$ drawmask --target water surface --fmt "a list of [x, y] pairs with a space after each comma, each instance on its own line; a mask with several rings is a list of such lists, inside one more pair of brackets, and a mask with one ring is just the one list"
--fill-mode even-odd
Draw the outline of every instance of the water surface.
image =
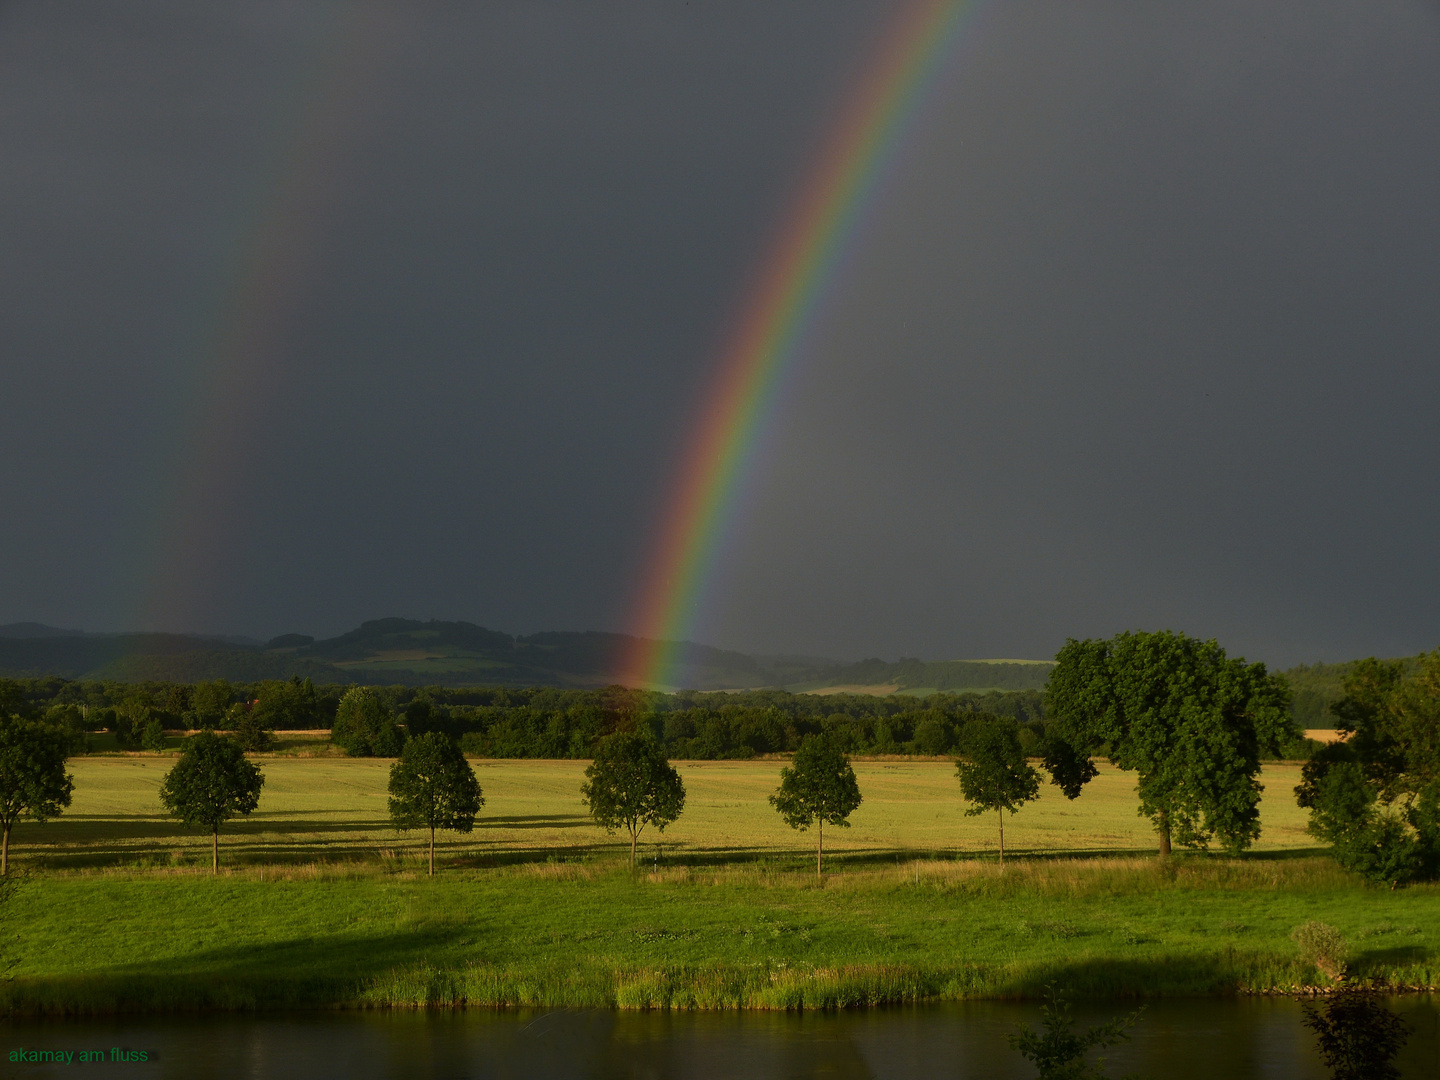
[[[280, 1080], [343, 1077], [355, 1080], [498, 1078], [653, 1078], [659, 1080], [782, 1080], [800, 1077], [1018, 1079], [1035, 1073], [1006, 1043], [1018, 1022], [1037, 1023], [1038, 1007], [1034, 1003], [978, 1002], [829, 1014], [741, 1013], [620, 1013], [600, 1010], [328, 1013], [324, 1012], [61, 1021], [10, 1021], [1, 1025], [0, 1075], [29, 1077], [120, 1076], [137, 1080], [193, 1077]], [[1152, 1001], [1133, 1033], [1131, 1044], [1106, 1052], [1112, 1077], [1132, 1072], [1166, 1080], [1322, 1080], [1327, 1075], [1317, 1060], [1297, 1002], [1284, 999]], [[1400, 1062], [1405, 1080], [1435, 1080], [1440, 1074], [1437, 1004], [1432, 997], [1407, 997], [1389, 1002], [1416, 1029]], [[106, 1052], [101, 1064], [16, 1064], [8, 1058], [18, 1048]], [[1127, 1002], [1077, 1006], [1081, 1023], [1098, 1023], [1131, 1008]], [[143, 1064], [109, 1061], [111, 1047], [147, 1054]]]

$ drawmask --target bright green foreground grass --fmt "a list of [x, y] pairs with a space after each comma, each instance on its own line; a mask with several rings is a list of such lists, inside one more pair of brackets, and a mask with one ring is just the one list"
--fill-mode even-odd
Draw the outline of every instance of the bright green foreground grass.
[[476, 762], [489, 803], [474, 835], [448, 840], [438, 880], [420, 875], [420, 836], [400, 837], [385, 824], [385, 762], [268, 758], [261, 812], [221, 837], [228, 868], [217, 880], [197, 863], [209, 856], [205, 839], [162, 818], [154, 795], [168, 760], [135, 756], [77, 759], [73, 810], [55, 823], [17, 828], [17, 851], [29, 874], [7, 912], [13, 980], [0, 990], [0, 1005], [26, 1012], [351, 1005], [486, 1004], [712, 1007], [809, 1007], [976, 996], [1031, 995], [1052, 980], [1095, 994], [1176, 994], [1284, 990], [1324, 980], [1298, 958], [1289, 931], [1311, 918], [1337, 925], [1354, 945], [1356, 970], [1403, 987], [1436, 984], [1440, 888], [1375, 891], [1310, 852], [1290, 791], [1297, 769], [1281, 766], [1267, 770], [1266, 835], [1255, 853], [1241, 860], [1186, 855], [1161, 864], [1126, 777], [1109, 769], [1075, 804], [1050, 792], [1006, 823], [1007, 850], [1026, 853], [1001, 872], [993, 859], [993, 818], [964, 818], [949, 763], [903, 761], [857, 763], [865, 804], [836, 839], [832, 873], [815, 885], [809, 835], [790, 832], [764, 801], [776, 782], [779, 762], [681, 764], [690, 797], [685, 816], [665, 833], [663, 851], [644, 846], [645, 871], [634, 880], [617, 860], [620, 844], [589, 825], [578, 795], [583, 762]]
[[818, 887], [804, 874], [755, 868], [663, 870], [634, 880], [620, 867], [549, 864], [450, 873], [433, 882], [407, 873], [248, 870], [215, 879], [196, 871], [68, 875], [31, 881], [15, 900], [20, 936], [15, 980], [2, 990], [9, 1009], [29, 1012], [349, 1005], [438, 1004], [723, 1007], [807, 1007], [978, 996], [1032, 995], [1052, 980], [1091, 994], [1185, 994], [1290, 989], [1319, 979], [1297, 956], [1287, 934], [1309, 918], [1334, 923], [1358, 946], [1357, 969], [1399, 985], [1431, 985], [1438, 981], [1433, 943], [1440, 939], [1440, 893], [1429, 887], [1393, 892], [1366, 890], [1321, 859], [1230, 861], [1180, 858], [1167, 870], [1152, 859], [1034, 861], [1005, 871], [981, 862], [918, 862], [898, 869], [846, 871]]

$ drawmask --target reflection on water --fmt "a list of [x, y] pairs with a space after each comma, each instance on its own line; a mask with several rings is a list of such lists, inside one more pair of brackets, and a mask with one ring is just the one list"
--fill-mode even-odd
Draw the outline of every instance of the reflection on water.
[[[789, 1080], [793, 1078], [1020, 1078], [1034, 1075], [1005, 1039], [1019, 1022], [1038, 1023], [1037, 1005], [979, 1001], [966, 1004], [835, 1014], [731, 1013], [613, 1013], [608, 1011], [309, 1013], [87, 1021], [17, 1021], [0, 1024], [0, 1075], [33, 1077], [118, 1076], [140, 1080], [199, 1077], [256, 1080], [343, 1077], [355, 1080], [497, 1078], [653, 1078], [657, 1080]], [[1128, 1045], [1108, 1052], [1109, 1072], [1175, 1080], [1223, 1079], [1322, 1080], [1325, 1075], [1316, 1058], [1297, 1003], [1282, 999], [1201, 1000], [1152, 1002]], [[1390, 1002], [1416, 1029], [1400, 1063], [1407, 1080], [1440, 1078], [1440, 1042], [1435, 999], [1410, 997]], [[101, 1064], [12, 1064], [10, 1051], [27, 1050], [106, 1051]], [[1083, 1026], [1129, 1010], [1124, 1003], [1076, 1010]], [[110, 1047], [147, 1052], [146, 1063], [109, 1062]]]

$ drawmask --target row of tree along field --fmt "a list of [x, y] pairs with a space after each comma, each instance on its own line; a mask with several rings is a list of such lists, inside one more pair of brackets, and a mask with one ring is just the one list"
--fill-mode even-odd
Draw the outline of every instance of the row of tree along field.
[[[826, 733], [846, 752], [859, 755], [947, 755], [963, 746], [965, 725], [978, 717], [1001, 716], [1016, 722], [1022, 748], [1037, 755], [1050, 725], [1041, 691], [932, 695], [926, 698], [848, 694], [820, 696], [779, 691], [658, 693], [615, 687], [599, 690], [373, 687], [361, 693], [398, 728], [397, 739], [436, 730], [458, 740], [467, 754], [496, 758], [589, 759], [601, 737], [642, 725], [671, 758], [694, 760], [743, 759], [773, 753], [793, 753], [807, 735]], [[73, 733], [76, 753], [91, 746], [90, 734], [109, 731], [119, 749], [163, 749], [167, 732], [210, 729], [237, 731], [248, 749], [265, 749], [270, 731], [332, 729], [344, 698], [357, 692], [355, 687], [319, 686], [297, 680], [242, 684], [214, 681], [192, 685], [79, 682], [48, 679], [0, 680], [0, 710], [43, 717]], [[1289, 761], [1308, 758], [1316, 745], [1290, 730], [1275, 751]]]
[[[1097, 755], [1136, 774], [1140, 813], [1153, 822], [1162, 857], [1176, 844], [1203, 849], [1213, 843], [1237, 854], [1259, 837], [1260, 763], [1297, 738], [1288, 684], [1259, 665], [1228, 657], [1216, 643], [1162, 632], [1121, 634], [1110, 640], [1069, 641], [1059, 654], [1046, 694], [1043, 724], [978, 711], [953, 718], [931, 707], [920, 721], [955, 725], [960, 787], [973, 812], [996, 811], [1003, 849], [1003, 821], [1037, 796], [1042, 777], [1029, 761], [1033, 755], [1065, 797], [1074, 800], [1097, 774]], [[1296, 800], [1311, 811], [1311, 832], [1330, 842], [1340, 862], [1374, 880], [1395, 885], [1440, 873], [1440, 654], [1437, 649], [1415, 671], [1377, 661], [1356, 665], [1333, 709], [1346, 740], [1317, 750], [1305, 765]], [[400, 719], [380, 693], [360, 687], [349, 689], [337, 704], [330, 738], [347, 755], [397, 757], [390, 782], [395, 820], [469, 831], [478, 808], [479, 788], [464, 755], [473, 732], [451, 731], [433, 703], [415, 698]], [[628, 830], [633, 854], [639, 827], [663, 827], [683, 810], [684, 787], [666, 759], [675, 713], [600, 711], [590, 752], [586, 797], [600, 825]], [[255, 809], [261, 773], [242, 756], [271, 738], [256, 719], [261, 707], [229, 706], [230, 735], [204, 731], [190, 739], [161, 792], [167, 807], [187, 821], [217, 830], [226, 817]], [[852, 718], [819, 716], [807, 731], [762, 712], [759, 719], [773, 724], [776, 749], [794, 738], [797, 746], [772, 803], [795, 828], [842, 826], [861, 799], [848, 758]], [[71, 782], [63, 767], [76, 738], [51, 705], [39, 719], [11, 709], [0, 715], [0, 818], [7, 850], [10, 827], [22, 813], [42, 820], [69, 805]], [[630, 800], [623, 813], [596, 810], [596, 775], [614, 767]], [[396, 810], [397, 778], [409, 767], [425, 778], [425, 812]], [[208, 808], [200, 815], [178, 809], [171, 783], [190, 769], [196, 778], [185, 782]], [[276, 684], [300, 701], [314, 697], [305, 684]]]

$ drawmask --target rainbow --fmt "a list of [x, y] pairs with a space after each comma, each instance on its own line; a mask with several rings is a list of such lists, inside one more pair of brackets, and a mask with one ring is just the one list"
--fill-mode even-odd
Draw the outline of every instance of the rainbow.
[[919, 0], [903, 9], [837, 125], [761, 269], [750, 300], [722, 357], [693, 439], [684, 456], [648, 568], [634, 621], [636, 648], [623, 667], [624, 682], [660, 688], [675, 685], [679, 649], [694, 627], [709, 576], [762, 438], [773, 417], [781, 389], [861, 221], [920, 106], [927, 97], [976, 3], [959, 0]]
[[360, 120], [352, 108], [390, 30], [385, 11], [375, 3], [361, 3], [335, 15], [313, 41], [310, 62], [281, 94], [273, 156], [257, 170], [256, 182], [236, 208], [229, 238], [221, 245], [215, 273], [219, 286], [199, 317], [184, 356], [190, 402], [171, 433], [174, 460], [155, 465], [166, 481], [144, 527], [148, 562], [137, 575], [131, 626], [180, 631], [207, 629], [214, 583], [224, 577], [237, 519], [255, 510], [245, 508], [267, 406], [282, 394], [293, 315], [319, 276], [327, 206], [342, 179], [345, 141]]

